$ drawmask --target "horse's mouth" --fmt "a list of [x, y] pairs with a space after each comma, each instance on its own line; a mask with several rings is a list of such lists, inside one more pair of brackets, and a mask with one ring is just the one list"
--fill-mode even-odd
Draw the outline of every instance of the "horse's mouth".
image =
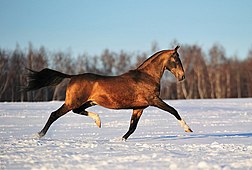
[[185, 75], [183, 75], [179, 77], [179, 81], [183, 81], [185, 79]]

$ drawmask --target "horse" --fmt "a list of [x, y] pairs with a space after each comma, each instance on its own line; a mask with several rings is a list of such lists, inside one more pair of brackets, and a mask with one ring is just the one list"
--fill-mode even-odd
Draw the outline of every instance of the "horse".
[[174, 75], [179, 82], [185, 79], [185, 74], [178, 52], [179, 46], [178, 46], [171, 50], [162, 50], [155, 53], [134, 70], [130, 70], [123, 74], [116, 76], [108, 76], [89, 73], [74, 75], [65, 74], [48, 68], [46, 68], [40, 71], [36, 71], [29, 69], [28, 78], [28, 86], [24, 89], [27, 91], [36, 90], [48, 86], [54, 86], [59, 84], [64, 79], [70, 79], [66, 91], [66, 95], [64, 104], [60, 108], [53, 112], [51, 114], [42, 130], [38, 134], [40, 138], [44, 136], [53, 122], [64, 115], [71, 110], [77, 114], [88, 116], [95, 120], [98, 127], [101, 127], [101, 123], [99, 114], [87, 111], [86, 109], [92, 106], [97, 105], [110, 109], [133, 109], [128, 132], [121, 138], [126, 141], [130, 135], [136, 130], [139, 121], [144, 109], [150, 106], [153, 106], [168, 112], [172, 114], [178, 121], [182, 127], [187, 132], [192, 132], [191, 128], [186, 123], [180, 116], [178, 112], [174, 108], [163, 101], [160, 97], [160, 80], [165, 70], [169, 70]]

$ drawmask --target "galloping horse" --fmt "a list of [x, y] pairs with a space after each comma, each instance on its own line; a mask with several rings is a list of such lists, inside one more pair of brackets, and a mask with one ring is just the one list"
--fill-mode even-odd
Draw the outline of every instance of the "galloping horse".
[[64, 78], [69, 78], [70, 80], [66, 90], [66, 96], [64, 104], [56, 111], [52, 112], [47, 122], [42, 130], [38, 133], [40, 138], [44, 136], [53, 122], [71, 110], [75, 113], [88, 116], [94, 119], [99, 128], [102, 125], [98, 114], [86, 111], [87, 108], [95, 105], [99, 105], [111, 109], [133, 109], [133, 113], [131, 119], [129, 129], [122, 139], [126, 140], [135, 130], [139, 120], [143, 112], [143, 110], [149, 106], [155, 106], [174, 115], [186, 132], [193, 132], [190, 128], [180, 116], [176, 110], [167, 104], [159, 97], [160, 93], [160, 80], [165, 70], [169, 70], [179, 81], [185, 80], [185, 76], [182, 64], [177, 51], [179, 47], [178, 45], [174, 50], [163, 50], [154, 54], [138, 67], [123, 74], [118, 76], [104, 76], [90, 73], [86, 73], [77, 75], [70, 75], [46, 68], [38, 72], [32, 70], [28, 75], [29, 80], [28, 85], [25, 89], [26, 91], [35, 90], [47, 86], [54, 86], [60, 83]]

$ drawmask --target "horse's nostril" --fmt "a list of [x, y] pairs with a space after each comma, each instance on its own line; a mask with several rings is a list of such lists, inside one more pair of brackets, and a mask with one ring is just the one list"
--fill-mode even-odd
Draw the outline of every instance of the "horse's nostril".
[[182, 78], [183, 81], [185, 79], [185, 75], [183, 75]]

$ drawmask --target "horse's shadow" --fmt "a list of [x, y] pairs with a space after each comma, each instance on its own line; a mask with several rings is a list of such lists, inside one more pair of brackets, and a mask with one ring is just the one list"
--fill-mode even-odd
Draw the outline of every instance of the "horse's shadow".
[[212, 137], [217, 138], [247, 138], [252, 137], [252, 133], [215, 133], [212, 133], [208, 134], [198, 134], [180, 135], [166, 135], [155, 137], [147, 137], [131, 138], [131, 140], [140, 140], [138, 141], [145, 140], [179, 140], [196, 139], [200, 139]]

